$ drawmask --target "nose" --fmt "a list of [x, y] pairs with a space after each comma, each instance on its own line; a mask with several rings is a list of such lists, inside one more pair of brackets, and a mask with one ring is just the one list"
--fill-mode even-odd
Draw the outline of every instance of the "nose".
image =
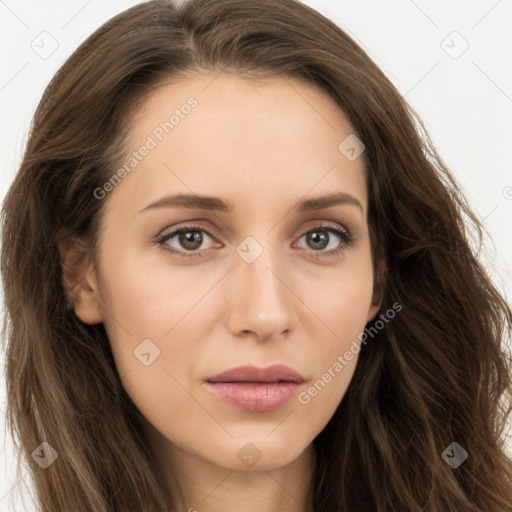
[[289, 336], [296, 326], [297, 320], [296, 311], [297, 303], [301, 303], [294, 293], [291, 278], [291, 273], [286, 271], [281, 255], [276, 251], [270, 251], [263, 247], [263, 252], [251, 263], [236, 255], [234, 259], [234, 267], [230, 275], [229, 283], [226, 283], [229, 288], [229, 298], [228, 329], [236, 336], [252, 337], [262, 341], [283, 338]]

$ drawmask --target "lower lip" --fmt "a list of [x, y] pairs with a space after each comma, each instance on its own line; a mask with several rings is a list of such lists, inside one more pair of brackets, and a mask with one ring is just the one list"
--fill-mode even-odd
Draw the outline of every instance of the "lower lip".
[[276, 410], [283, 406], [293, 398], [297, 393], [302, 383], [287, 381], [286, 382], [258, 383], [236, 382], [206, 382], [208, 388], [215, 394], [228, 403], [240, 409], [256, 412], [264, 412]]

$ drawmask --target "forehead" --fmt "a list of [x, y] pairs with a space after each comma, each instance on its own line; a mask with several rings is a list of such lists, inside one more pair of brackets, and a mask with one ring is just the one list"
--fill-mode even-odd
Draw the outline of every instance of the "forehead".
[[314, 196], [335, 190], [356, 195], [366, 211], [366, 192], [364, 158], [348, 159], [340, 149], [340, 144], [354, 134], [354, 129], [333, 98], [313, 84], [288, 77], [274, 77], [255, 80], [228, 73], [198, 73], [155, 87], [144, 99], [131, 116], [129, 146], [134, 153], [144, 146], [151, 147], [130, 171], [128, 179], [112, 195], [132, 196], [131, 204], [145, 206], [140, 203], [168, 193], [184, 192], [227, 197], [236, 205], [252, 201], [271, 203], [273, 199], [295, 202], [309, 193]]

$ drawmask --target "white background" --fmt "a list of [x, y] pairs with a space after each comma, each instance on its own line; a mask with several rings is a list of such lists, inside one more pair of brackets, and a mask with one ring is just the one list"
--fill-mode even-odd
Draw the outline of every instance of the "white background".
[[[495, 242], [481, 258], [498, 286], [511, 301], [512, 236], [509, 222], [512, 216], [512, 57], [512, 0], [461, 0], [457, 1], [425, 0], [310, 0], [304, 2], [333, 20], [350, 34], [367, 51], [424, 120], [438, 150], [462, 186], [470, 203]], [[105, 20], [139, 2], [124, 0], [53, 0], [48, 2], [0, 0], [0, 174], [0, 198], [3, 198], [19, 164], [33, 113], [47, 83], [71, 52]], [[0, 389], [0, 437], [1, 443], [0, 478], [0, 512], [24, 510], [13, 491], [27, 490], [28, 478], [15, 479], [13, 450], [4, 428], [5, 388], [3, 380]], [[34, 49], [39, 45], [39, 52], [52, 50], [52, 44], [59, 46], [50, 56], [38, 55]], [[456, 58], [465, 45], [469, 45], [466, 51]], [[28, 510], [35, 508], [28, 503]]]

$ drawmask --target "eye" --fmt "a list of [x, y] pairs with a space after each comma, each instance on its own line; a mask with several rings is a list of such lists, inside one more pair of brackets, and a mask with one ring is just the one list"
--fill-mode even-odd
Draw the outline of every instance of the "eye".
[[305, 238], [306, 243], [314, 252], [318, 253], [316, 257], [333, 256], [340, 254], [347, 246], [352, 244], [354, 240], [348, 231], [342, 228], [332, 225], [320, 225], [311, 229], [301, 236], [299, 240]]
[[[158, 239], [158, 243], [162, 245], [167, 245], [166, 250], [183, 257], [200, 256], [201, 254], [197, 252], [201, 249], [207, 249], [202, 246], [205, 238], [204, 233], [209, 238], [213, 239], [214, 235], [203, 227], [197, 226], [186, 226], [168, 234], [164, 235]], [[176, 243], [180, 245], [177, 247], [170, 243], [172, 239], [176, 239]], [[186, 252], [190, 252], [192, 254], [186, 254]]]

